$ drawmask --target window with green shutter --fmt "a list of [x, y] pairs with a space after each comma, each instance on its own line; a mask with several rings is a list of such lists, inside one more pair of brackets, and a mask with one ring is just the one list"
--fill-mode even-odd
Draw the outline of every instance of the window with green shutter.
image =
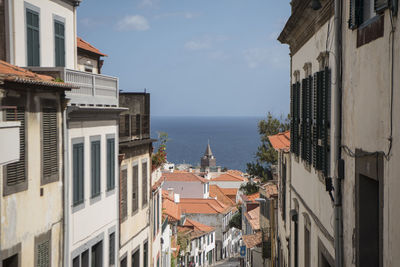
[[[19, 192], [21, 190], [13, 190], [27, 182], [26, 175], [26, 152], [25, 131], [26, 127], [25, 114], [25, 107], [21, 106], [17, 106], [14, 110], [14, 108], [6, 109], [5, 112], [5, 121], [20, 121], [19, 135], [19, 139], [20, 143], [19, 148], [19, 161], [12, 163], [6, 165], [6, 180], [5, 189], [3, 193], [5, 195], [11, 193]], [[23, 190], [23, 188], [20, 189]]]
[[84, 144], [82, 143], [78, 143], [73, 145], [73, 205], [77, 205], [83, 202], [84, 200]]
[[101, 180], [100, 177], [101, 176], [100, 171], [100, 140], [96, 140], [98, 141], [91, 141], [91, 194], [92, 198], [98, 196], [100, 193], [101, 186], [100, 185]]
[[108, 139], [107, 140], [107, 190], [111, 190], [115, 188], [115, 140], [114, 138], [110, 138]]
[[138, 166], [136, 163], [132, 168], [132, 214], [134, 214], [138, 209], [139, 202], [138, 189], [139, 175]]
[[54, 23], [54, 27], [55, 45], [55, 65], [58, 66], [64, 67], [65, 65], [65, 28], [64, 23], [61, 22], [55, 19]]
[[147, 161], [142, 163], [142, 207], [146, 205], [147, 205], [148, 201], [148, 174], [147, 176], [148, 169], [147, 165], [148, 167]]
[[114, 232], [109, 235], [109, 266], [114, 266], [115, 264], [115, 232]]
[[40, 36], [39, 17], [39, 13], [30, 9], [26, 9], [26, 16], [27, 50], [27, 65], [30, 66], [40, 66]]
[[120, 200], [120, 213], [121, 219], [122, 221], [126, 219], [127, 215], [127, 170], [125, 169], [124, 168], [121, 172], [120, 191], [121, 189]]
[[300, 88], [301, 90], [300, 82], [298, 82], [292, 85], [291, 112], [291, 151], [297, 156], [299, 156], [300, 148], [300, 138], [299, 134], [300, 126]]
[[42, 123], [41, 127], [42, 129], [42, 185], [45, 184], [57, 181], [59, 180], [59, 172], [58, 139], [58, 128], [57, 109], [53, 103], [45, 101], [42, 105]]

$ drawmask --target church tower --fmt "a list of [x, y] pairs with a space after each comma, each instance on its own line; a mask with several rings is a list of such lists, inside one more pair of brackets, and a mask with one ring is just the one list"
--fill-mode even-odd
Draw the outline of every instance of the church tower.
[[206, 149], [206, 150], [203, 157], [201, 159], [201, 168], [203, 169], [211, 167], [216, 167], [216, 159], [213, 155], [210, 146], [209, 142]]

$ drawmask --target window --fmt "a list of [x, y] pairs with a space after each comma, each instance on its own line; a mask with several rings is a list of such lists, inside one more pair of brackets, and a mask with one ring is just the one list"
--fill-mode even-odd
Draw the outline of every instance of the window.
[[58, 181], [59, 176], [58, 147], [58, 131], [57, 108], [49, 101], [45, 101], [42, 106], [42, 123], [41, 127], [42, 141], [42, 184], [46, 184], [52, 182]]
[[73, 204], [76, 205], [82, 203], [84, 200], [84, 145], [83, 143], [73, 144]]
[[122, 220], [126, 219], [127, 215], [127, 169], [123, 169], [121, 172], [121, 185], [120, 204], [120, 210], [121, 208], [120, 215]]
[[157, 216], [156, 220], [157, 224], [157, 231], [159, 230], [160, 220], [160, 200], [159, 193], [157, 193]]
[[111, 190], [115, 188], [115, 140], [114, 138], [110, 138], [108, 139], [107, 140], [107, 190]]
[[35, 266], [40, 267], [50, 267], [51, 265], [51, 233], [49, 230], [49, 232], [42, 234], [37, 237], [35, 237]]
[[312, 87], [313, 83], [311, 73], [308, 77], [302, 80], [301, 97], [301, 154], [301, 158], [309, 164], [312, 164], [312, 126], [311, 128], [312, 120]]
[[74, 258], [73, 261], [72, 266], [75, 267], [80, 267], [80, 256], [78, 256]]
[[282, 163], [282, 169], [281, 184], [280, 193], [281, 206], [281, 210], [282, 220], [285, 221], [286, 219], [286, 171], [287, 173], [286, 167], [286, 163]]
[[92, 198], [98, 196], [100, 193], [101, 187], [100, 183], [101, 183], [100, 175], [101, 177], [100, 170], [100, 140], [96, 140], [98, 141], [92, 141], [91, 144], [91, 194]]
[[377, 14], [383, 12], [388, 6], [388, 0], [350, 0], [350, 9], [349, 27], [352, 29], [356, 28], [365, 22], [372, 18]]
[[311, 224], [310, 220], [308, 216], [309, 215], [305, 215], [304, 222], [305, 220], [304, 231], [304, 259], [305, 265], [303, 266], [310, 266], [311, 252], [310, 240]]
[[55, 45], [55, 65], [58, 66], [64, 67], [65, 65], [65, 28], [64, 23], [61, 22], [55, 19], [54, 23], [54, 27]]
[[26, 9], [26, 22], [27, 44], [27, 58], [28, 56], [27, 65], [30, 66], [40, 66], [40, 44], [39, 21], [39, 13], [30, 9]]
[[[6, 181], [4, 184], [3, 194], [6, 195], [22, 191], [26, 189], [28, 185], [26, 175], [26, 160], [25, 156], [26, 152], [25, 147], [25, 130], [26, 126], [25, 115], [25, 107], [21, 106], [18, 106], [14, 109], [6, 109], [4, 113], [5, 113], [5, 121], [19, 121], [21, 125], [20, 124], [19, 133], [20, 137], [19, 139], [20, 143], [19, 147], [20, 151], [19, 158], [21, 159], [17, 162], [6, 165], [5, 169], [6, 177]], [[8, 103], [7, 101], [6, 105], [13, 105], [13, 103]]]
[[143, 267], [148, 267], [148, 242], [146, 241], [143, 246]]
[[114, 266], [115, 264], [115, 232], [114, 232], [109, 235], [109, 266]]
[[148, 200], [147, 201], [148, 197], [148, 176], [147, 174], [148, 170], [147, 166], [147, 162], [143, 162], [142, 165], [142, 207], [146, 205]]
[[131, 266], [134, 267], [140, 267], [140, 249], [137, 249], [132, 255], [132, 261]]
[[103, 257], [103, 245], [102, 241], [100, 241], [92, 247], [91, 252], [91, 266], [94, 267], [102, 267]]
[[127, 257], [124, 257], [120, 262], [120, 267], [127, 267]]
[[82, 253], [81, 256], [81, 267], [89, 267], [89, 251], [88, 249]]
[[291, 98], [291, 119], [290, 124], [291, 134], [290, 132], [291, 140], [291, 151], [297, 156], [299, 156], [299, 138], [300, 138], [299, 134], [300, 112], [300, 84], [301, 83], [297, 82], [292, 85]]
[[211, 242], [213, 242], [213, 232], [211, 235]]
[[138, 197], [138, 178], [139, 180], [138, 173], [138, 165], [134, 165], [132, 168], [132, 214], [134, 214], [138, 209], [138, 202], [139, 204]]

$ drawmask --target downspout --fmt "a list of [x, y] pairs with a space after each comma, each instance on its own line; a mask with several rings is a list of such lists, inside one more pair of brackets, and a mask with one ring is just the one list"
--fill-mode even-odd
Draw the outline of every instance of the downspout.
[[335, 259], [335, 267], [343, 267], [343, 229], [342, 206], [342, 182], [344, 170], [344, 163], [341, 157], [341, 145], [342, 117], [342, 5], [341, 0], [335, 0], [334, 4], [335, 8], [334, 18], [335, 32], [334, 40], [335, 46], [335, 71], [336, 81], [333, 88], [334, 89], [332, 95], [334, 106], [333, 115], [333, 139], [332, 154], [333, 158], [334, 168], [331, 168], [331, 177], [334, 177], [334, 220], [335, 218], [334, 233]]
[[69, 163], [69, 156], [68, 141], [69, 139], [67, 125], [67, 111], [68, 107], [65, 107], [63, 111], [63, 122], [64, 154], [63, 152], [64, 160], [64, 198], [63, 196], [64, 204], [64, 242], [64, 265], [65, 267], [69, 266], [69, 204], [68, 206], [69, 200]]

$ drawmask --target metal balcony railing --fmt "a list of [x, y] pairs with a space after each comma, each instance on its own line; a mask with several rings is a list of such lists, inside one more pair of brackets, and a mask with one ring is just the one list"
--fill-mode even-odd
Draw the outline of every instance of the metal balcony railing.
[[143, 139], [150, 138], [150, 116], [147, 114], [134, 114], [136, 115], [128, 114], [124, 114], [120, 116], [119, 130], [120, 128], [120, 138], [122, 142], [125, 139]]

